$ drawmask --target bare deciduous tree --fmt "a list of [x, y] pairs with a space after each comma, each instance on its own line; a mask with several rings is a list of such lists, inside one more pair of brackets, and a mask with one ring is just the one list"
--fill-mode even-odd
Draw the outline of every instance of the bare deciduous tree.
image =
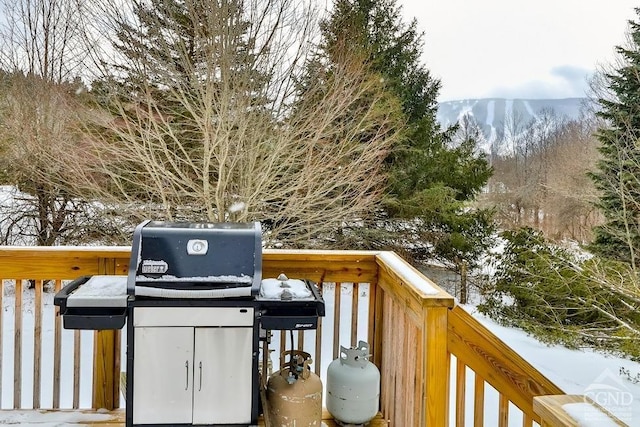
[[[369, 72], [364, 61], [348, 50], [330, 67], [303, 68], [311, 52], [313, 20], [318, 14], [289, 0], [245, 2], [242, 11], [225, 2], [210, 7], [197, 0], [186, 0], [183, 7], [189, 20], [190, 37], [177, 37], [182, 27], [171, 27], [170, 19], [150, 25], [162, 25], [169, 38], [153, 40], [154, 55], [150, 54], [144, 40], [128, 38], [136, 53], [127, 57], [128, 62], [120, 64], [128, 73], [127, 81], [140, 82], [134, 91], [129, 84], [114, 85], [102, 94], [108, 108], [91, 111], [86, 137], [92, 148], [85, 156], [86, 164], [77, 171], [98, 198], [123, 208], [130, 207], [129, 214], [170, 220], [233, 221], [263, 220], [270, 242], [284, 242], [289, 245], [318, 243], [317, 238], [339, 229], [344, 222], [357, 220], [374, 210], [384, 183], [382, 168], [385, 155], [401, 129], [398, 119], [399, 104], [383, 90], [383, 79]], [[139, 22], [118, 22], [118, 28], [140, 29]], [[111, 15], [117, 20], [134, 16]], [[301, 81], [308, 82], [301, 91]]]
[[78, 132], [77, 112], [80, 107], [77, 92], [80, 87], [76, 84], [66, 84], [47, 82], [36, 76], [17, 73], [3, 77], [0, 106], [2, 121], [0, 128], [0, 168], [4, 179], [15, 186], [10, 196], [14, 200], [0, 206], [0, 244], [25, 244], [50, 245], [79, 242], [94, 237], [96, 216], [91, 207], [85, 203], [73, 192], [75, 177], [69, 164], [82, 162], [83, 147], [78, 144], [80, 140]]
[[50, 245], [79, 241], [88, 235], [86, 221], [91, 217], [79, 207], [86, 206], [72, 194], [71, 175], [64, 172], [68, 165], [79, 160], [79, 148], [74, 145], [78, 140], [77, 101], [85, 89], [79, 79], [88, 47], [83, 44], [84, 37], [81, 22], [84, 2], [72, 0], [1, 0], [0, 5], [3, 15], [0, 25], [0, 67], [2, 71], [2, 95], [0, 115], [0, 150], [3, 154], [3, 183], [13, 185], [14, 202], [3, 206], [0, 224], [3, 244], [27, 244]]
[[592, 237], [592, 228], [602, 222], [602, 218], [595, 206], [597, 195], [593, 182], [589, 179], [587, 172], [593, 168], [599, 156], [597, 152], [597, 142], [593, 134], [595, 128], [592, 116], [586, 116], [578, 120], [567, 123], [564, 132], [550, 150], [549, 157], [547, 188], [548, 196], [543, 208], [546, 214], [551, 218], [551, 222], [547, 224], [547, 235], [556, 239], [569, 238], [579, 242], [589, 242]]
[[544, 231], [546, 235], [554, 239], [573, 238], [583, 242], [589, 240], [591, 227], [597, 224], [600, 218], [592, 204], [595, 200], [595, 187], [586, 175], [598, 157], [593, 132], [595, 128], [592, 117], [585, 115], [580, 120], [569, 121], [550, 111], [541, 111], [533, 122], [524, 124], [512, 118], [508, 121], [507, 136], [513, 148], [511, 155], [493, 157], [492, 165], [495, 172], [489, 183], [488, 193], [484, 195], [484, 203], [492, 204], [498, 208], [497, 216], [504, 228], [514, 228], [528, 226]]
[[19, 71], [41, 77], [43, 81], [59, 83], [77, 78], [82, 71], [81, 67], [87, 54], [87, 47], [83, 42], [82, 14], [85, 2], [73, 0], [1, 0], [0, 5], [4, 16], [0, 23], [0, 64], [4, 70], [11, 72]]

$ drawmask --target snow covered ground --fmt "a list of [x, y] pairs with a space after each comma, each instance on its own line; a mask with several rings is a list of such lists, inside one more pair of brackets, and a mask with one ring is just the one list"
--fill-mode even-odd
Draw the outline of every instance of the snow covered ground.
[[[521, 331], [503, 327], [475, 312], [474, 306], [466, 306], [467, 310], [568, 394], [587, 394], [610, 410], [630, 426], [640, 426], [640, 384], [635, 384], [621, 373], [621, 368], [629, 372], [633, 378], [640, 373], [640, 364], [631, 361], [586, 350], [582, 351], [571, 350], [558, 346], [548, 346], [537, 341]], [[13, 405], [13, 381], [14, 298], [11, 286], [6, 286], [3, 300], [2, 345], [1, 408], [10, 409]], [[33, 290], [26, 290], [23, 299], [23, 350], [22, 407], [29, 408], [32, 400], [33, 368]], [[63, 331], [62, 383], [61, 405], [68, 408], [72, 406], [73, 366], [72, 353], [73, 331]], [[87, 408], [91, 406], [92, 332], [82, 332], [82, 352], [80, 406]], [[67, 414], [57, 414], [54, 419], [31, 419], [25, 413], [13, 412], [0, 413], [0, 424], [36, 425], [54, 427], [78, 420]], [[53, 293], [44, 293], [43, 352], [47, 355], [53, 354]], [[347, 347], [350, 335], [351, 301], [350, 294], [354, 291], [351, 287], [343, 285], [341, 289], [341, 308], [347, 321], [341, 323], [341, 341]], [[42, 407], [52, 407], [52, 385], [53, 361], [46, 356], [43, 360]], [[498, 394], [487, 389], [486, 394], [485, 426], [497, 425], [498, 403]], [[334, 305], [333, 286], [327, 286], [325, 290], [325, 300], [328, 316], [324, 319], [323, 330], [331, 331], [333, 327], [331, 315]], [[359, 318], [358, 336], [365, 336], [367, 312], [360, 312]], [[331, 355], [332, 340], [329, 334], [325, 334], [323, 344], [323, 355]], [[359, 289], [360, 307], [365, 307], [368, 299], [366, 286]], [[510, 416], [510, 425], [522, 425], [521, 416], [514, 409]], [[320, 371], [325, 372], [330, 358], [323, 357]], [[305, 348], [315, 345], [310, 334], [305, 340]], [[275, 335], [272, 348], [279, 350], [279, 336]], [[472, 392], [473, 376], [469, 375], [467, 391]], [[272, 353], [273, 364], [277, 367], [277, 357]], [[468, 425], [472, 426], [472, 420], [468, 420]], [[92, 421], [86, 417], [82, 420]]]
[[621, 369], [628, 371], [633, 378], [640, 373], [640, 364], [629, 360], [588, 350], [572, 350], [558, 345], [550, 346], [540, 342], [520, 330], [501, 326], [477, 312], [473, 306], [465, 306], [470, 313], [548, 378], [568, 394], [587, 395], [610, 411], [630, 426], [640, 426], [640, 384], [629, 380], [627, 375], [621, 374]]

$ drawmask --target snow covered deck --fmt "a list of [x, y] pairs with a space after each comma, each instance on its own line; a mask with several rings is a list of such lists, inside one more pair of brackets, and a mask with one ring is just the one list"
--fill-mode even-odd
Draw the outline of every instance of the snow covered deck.
[[[76, 426], [117, 427], [122, 427], [125, 423], [125, 412], [123, 408], [110, 411], [76, 410], [0, 410], [0, 424], [7, 425], [15, 425], [39, 427], [72, 427]], [[333, 421], [330, 415], [325, 411], [323, 415], [322, 427], [341, 427]], [[389, 425], [379, 416], [370, 422], [369, 427], [380, 427]], [[259, 426], [265, 426], [261, 417], [259, 421]]]
[[[271, 250], [263, 253], [263, 278], [276, 277], [282, 272], [293, 278], [305, 278], [317, 282], [325, 299], [326, 313], [317, 330], [297, 333], [293, 340], [285, 333], [276, 333], [272, 345], [276, 356], [292, 345], [311, 353], [316, 373], [324, 379], [328, 364], [338, 356], [340, 346], [348, 347], [363, 339], [370, 344], [372, 361], [381, 371], [380, 418], [373, 426], [386, 425], [404, 427], [487, 425], [506, 426], [574, 426], [563, 414], [564, 392], [489, 330], [455, 303], [452, 297], [393, 253], [366, 251], [289, 251]], [[67, 281], [86, 275], [121, 275], [127, 273], [130, 251], [128, 247], [60, 247], [54, 248], [0, 247], [0, 405], [1, 424], [122, 426], [124, 411], [120, 409], [120, 379], [125, 348], [121, 331], [65, 331], [52, 303], [53, 295]], [[545, 396], [542, 405], [533, 403], [536, 396]], [[104, 413], [81, 408], [108, 408]], [[271, 363], [276, 371], [279, 362], [272, 355]], [[326, 426], [335, 425], [327, 419]]]

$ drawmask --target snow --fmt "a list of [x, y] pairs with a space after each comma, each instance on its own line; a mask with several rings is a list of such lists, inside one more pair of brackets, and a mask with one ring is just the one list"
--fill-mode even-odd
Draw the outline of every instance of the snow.
[[409, 282], [421, 292], [426, 295], [434, 295], [439, 293], [438, 289], [430, 282], [397, 255], [392, 252], [381, 252], [378, 256], [386, 264]]
[[566, 393], [571, 394], [585, 395], [608, 410], [630, 426], [640, 426], [640, 384], [629, 381], [620, 373], [622, 368], [635, 374], [640, 372], [640, 363], [619, 357], [600, 353], [589, 349], [573, 350], [557, 345], [547, 345], [538, 341], [521, 330], [501, 326], [477, 312], [473, 306], [465, 306], [465, 309], [490, 330]]
[[31, 411], [14, 410], [5, 412], [0, 411], [0, 424], [19, 425], [23, 426], [35, 425], [39, 427], [59, 427], [76, 423], [102, 422], [115, 420], [114, 416], [103, 413], [86, 413], [75, 411]]
[[[486, 124], [490, 130], [489, 135], [486, 136], [487, 141], [490, 145], [494, 143], [497, 138], [497, 132], [495, 127], [493, 123], [495, 119], [495, 100], [490, 100], [487, 104], [487, 113]], [[484, 150], [488, 152], [492, 152], [490, 146]]]
[[[32, 196], [22, 192], [16, 186], [0, 185], [0, 210], [4, 217], [0, 224], [0, 232], [8, 238], [9, 227], [16, 227], [19, 229], [24, 228], [28, 229], [30, 224], [29, 219], [23, 215], [21, 211], [29, 211], [29, 205], [28, 200], [32, 200]], [[23, 233], [14, 233], [10, 242], [4, 244], [25, 245], [34, 245], [33, 238], [21, 234]], [[10, 215], [11, 212], [16, 214]]]
[[526, 110], [529, 114], [530, 115], [535, 117], [536, 114], [535, 113], [529, 102], [526, 99], [525, 101], [524, 99], [523, 104]]
[[69, 295], [67, 305], [75, 307], [89, 307], [93, 306], [106, 307], [126, 307], [127, 293], [127, 276], [111, 275], [95, 275], [81, 285]]
[[82, 285], [73, 292], [73, 296], [94, 297], [102, 297], [117, 296], [122, 294], [126, 294], [126, 286], [127, 276], [119, 275], [95, 275], [90, 278]]
[[296, 279], [290, 279], [284, 278], [287, 280], [273, 279], [263, 279], [260, 288], [260, 295], [263, 299], [274, 300], [279, 300], [284, 299], [283, 296], [290, 295], [292, 299], [298, 300], [313, 299], [312, 293], [304, 281]]
[[138, 296], [143, 296], [163, 298], [177, 298], [192, 299], [215, 298], [224, 298], [243, 297], [251, 295], [251, 287], [236, 287], [216, 289], [195, 290], [187, 289], [175, 289], [159, 288], [144, 286], [135, 286], [134, 293]]
[[[9, 409], [13, 407], [14, 359], [15, 319], [15, 292], [11, 281], [4, 281], [4, 293], [2, 301], [2, 339], [0, 343], [2, 347], [0, 401], [0, 409]], [[25, 289], [23, 294], [22, 309], [22, 382], [20, 407], [26, 409], [32, 407], [33, 393], [33, 362], [34, 357], [35, 293], [33, 289]], [[61, 346], [61, 370], [60, 407], [71, 408], [73, 404], [74, 350], [74, 331], [62, 329]], [[93, 369], [93, 339], [94, 331], [80, 331], [80, 406], [84, 408], [91, 408], [92, 373]], [[55, 312], [53, 302], [53, 292], [43, 292], [42, 331], [42, 355], [53, 355], [54, 341], [54, 322]], [[41, 407], [46, 408], [53, 408], [53, 357], [41, 357], [42, 378], [41, 397]]]
[[230, 207], [229, 205], [228, 211], [231, 213], [236, 213], [242, 211], [246, 209], [246, 204], [243, 202], [234, 202]]
[[239, 276], [233, 275], [205, 276], [191, 276], [179, 277], [172, 275], [164, 275], [157, 277], [151, 277], [142, 275], [144, 276], [136, 276], [136, 282], [177, 282], [212, 283], [223, 283], [246, 284], [251, 284], [253, 280], [252, 276], [244, 275]]
[[576, 421], [580, 427], [618, 427], [620, 426], [599, 410], [589, 403], [584, 403], [576, 403], [566, 404], [562, 406], [563, 410], [568, 414]]

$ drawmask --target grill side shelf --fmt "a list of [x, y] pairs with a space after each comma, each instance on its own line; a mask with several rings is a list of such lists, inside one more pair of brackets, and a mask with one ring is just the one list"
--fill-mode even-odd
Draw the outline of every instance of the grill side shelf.
[[83, 276], [74, 280], [65, 286], [59, 291], [55, 294], [54, 299], [54, 305], [59, 306], [60, 308], [60, 313], [62, 314], [66, 311], [67, 307], [67, 301], [70, 294], [74, 291], [80, 286], [88, 281], [91, 276]]
[[[81, 287], [91, 281], [100, 281], [101, 276], [83, 276], [71, 282], [61, 289], [54, 297], [54, 304], [60, 307], [60, 313], [63, 319], [63, 328], [68, 329], [93, 330], [111, 330], [120, 329], [124, 326], [126, 319], [126, 288], [122, 286], [113, 286], [114, 294], [104, 294], [104, 290], [97, 292], [93, 290], [94, 296], [91, 291], [82, 293]], [[116, 276], [107, 276], [111, 285]], [[125, 285], [126, 281], [123, 275], [121, 282]]]

